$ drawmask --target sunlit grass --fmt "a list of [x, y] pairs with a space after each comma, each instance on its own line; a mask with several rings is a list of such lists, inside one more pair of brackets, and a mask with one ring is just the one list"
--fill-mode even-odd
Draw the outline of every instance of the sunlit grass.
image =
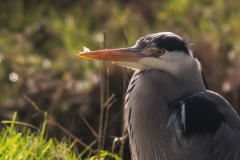
[[[4, 128], [0, 134], [0, 160], [4, 160], [8, 159], [15, 160], [15, 159], [20, 160], [42, 160], [46, 159], [53, 160], [72, 160], [83, 159], [82, 154], [77, 152], [76, 150], [72, 149], [73, 144], [71, 144], [69, 140], [64, 140], [61, 142], [57, 141], [57, 139], [53, 138], [49, 138], [44, 134], [46, 125], [46, 118], [45, 119], [40, 130], [35, 127], [34, 126], [19, 122], [16, 121], [16, 113], [15, 111], [12, 121], [1, 121], [5, 124], [9, 124]], [[100, 158], [110, 157], [116, 160], [121, 160], [118, 156], [110, 153], [106, 151], [100, 151]], [[92, 155], [85, 159], [93, 160], [98, 159], [98, 155]], [[23, 130], [19, 133], [17, 130], [19, 124], [25, 126]], [[30, 132], [30, 128], [36, 129], [35, 133]], [[46, 117], [46, 113], [45, 116]]]
[[[14, 120], [16, 120], [16, 113], [15, 113], [12, 121], [11, 124], [3, 129], [0, 135], [0, 158], [1, 160], [10, 159], [19, 159], [17, 160], [24, 159], [77, 159], [77, 152], [72, 151], [67, 147], [70, 145], [68, 141], [59, 142], [55, 139], [49, 138], [51, 139], [47, 139], [44, 134], [46, 124], [46, 120], [44, 121], [42, 126], [40, 130], [38, 130], [34, 133], [30, 132], [30, 130], [29, 126], [26, 126], [22, 131], [21, 133], [17, 132], [17, 124], [20, 124]], [[6, 121], [2, 122], [6, 123]], [[21, 124], [24, 125], [24, 123]]]

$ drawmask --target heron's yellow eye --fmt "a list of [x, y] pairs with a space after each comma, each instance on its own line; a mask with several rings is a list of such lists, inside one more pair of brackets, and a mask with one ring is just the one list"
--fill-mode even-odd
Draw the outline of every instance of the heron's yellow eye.
[[159, 56], [163, 55], [165, 51], [164, 49], [157, 49], [155, 52], [156, 55]]

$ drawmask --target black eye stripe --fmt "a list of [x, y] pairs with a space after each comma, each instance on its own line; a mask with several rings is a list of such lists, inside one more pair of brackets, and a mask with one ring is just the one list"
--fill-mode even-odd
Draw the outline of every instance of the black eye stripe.
[[162, 48], [166, 50], [171, 52], [172, 51], [181, 51], [187, 54], [190, 54], [190, 50], [189, 50], [187, 42], [177, 35], [176, 34], [168, 33], [157, 33], [153, 34], [150, 34], [146, 36], [139, 39], [136, 43], [135, 47], [145, 48], [148, 47], [149, 44], [153, 45], [157, 48]]
[[186, 53], [190, 53], [189, 52], [186, 42], [178, 37], [174, 36], [162, 36], [158, 38], [154, 40], [154, 41], [156, 45], [156, 47], [161, 48], [163, 48], [171, 52], [172, 51], [182, 51]]

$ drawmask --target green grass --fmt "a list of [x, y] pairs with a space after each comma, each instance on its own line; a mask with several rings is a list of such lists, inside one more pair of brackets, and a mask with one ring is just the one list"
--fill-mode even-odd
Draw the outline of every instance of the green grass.
[[[30, 132], [29, 124], [28, 126], [23, 123], [21, 124], [25, 126], [21, 133], [17, 132], [17, 125], [15, 124], [19, 124], [19, 123], [15, 121], [16, 117], [16, 112], [14, 116], [14, 117], [10, 125], [10, 126], [5, 127], [2, 131], [0, 135], [0, 158], [1, 160], [10, 159], [14, 160], [15, 159], [22, 160], [39, 159], [77, 159], [77, 153], [73, 151], [71, 151], [68, 147], [70, 142], [64, 141], [60, 143], [55, 139], [47, 139], [44, 135], [45, 128], [46, 124], [46, 121], [44, 121], [41, 129], [36, 131], [35, 133]], [[7, 121], [3, 121], [3, 123], [7, 123]]]
[[[0, 160], [45, 160], [71, 160], [84, 159], [81, 154], [71, 148], [74, 144], [71, 144], [69, 140], [64, 140], [60, 142], [55, 139], [49, 138], [44, 134], [46, 125], [46, 118], [45, 119], [40, 130], [35, 127], [28, 124], [22, 123], [16, 121], [16, 117], [17, 113], [15, 112], [14, 116], [12, 121], [2, 121], [2, 123], [7, 124], [0, 134]], [[106, 151], [100, 151], [100, 158], [103, 159], [107, 157], [111, 157], [116, 160], [121, 160], [118, 156], [110, 153]], [[93, 160], [98, 159], [97, 154], [85, 159]], [[19, 124], [25, 126], [23, 130], [20, 132], [17, 131]], [[30, 128], [34, 128], [37, 130], [34, 133], [30, 131]], [[46, 117], [46, 113], [45, 116]]]

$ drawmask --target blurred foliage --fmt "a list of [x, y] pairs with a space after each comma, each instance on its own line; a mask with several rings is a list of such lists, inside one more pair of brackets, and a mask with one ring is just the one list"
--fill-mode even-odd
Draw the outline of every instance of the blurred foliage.
[[[78, 109], [97, 131], [98, 126], [99, 100], [99, 62], [80, 59], [75, 54], [85, 46], [93, 50], [102, 48], [103, 38], [103, 31], [107, 33], [106, 48], [125, 47], [126, 43], [125, 31], [128, 38], [128, 46], [133, 45], [138, 38], [147, 34], [162, 31], [170, 31], [180, 35], [196, 45], [192, 46], [195, 54], [203, 64], [204, 73], [211, 90], [216, 91], [226, 97], [239, 114], [240, 93], [239, 84], [240, 74], [239, 70], [240, 38], [240, 3], [235, 0], [202, 0], [198, 1], [190, 0], [151, 0], [147, 1], [127, 0], [53, 0], [32, 0], [9, 0], [0, 2], [0, 86], [1, 90], [0, 99], [0, 119], [11, 119], [14, 110], [19, 111], [18, 118], [38, 126], [42, 121], [42, 116], [36, 114], [22, 98], [23, 93], [27, 95], [41, 108], [57, 119], [60, 123], [75, 135], [82, 138], [89, 144], [95, 138], [90, 136], [88, 129], [76, 113]], [[123, 97], [122, 80], [122, 69], [108, 63], [110, 92], [116, 95], [117, 102], [112, 108], [110, 114], [111, 122], [108, 131], [109, 136], [120, 136], [121, 121], [119, 122]], [[49, 134], [60, 139], [65, 135], [53, 127], [48, 128]], [[111, 147], [111, 139], [109, 140], [106, 146]], [[129, 79], [132, 72], [127, 70]]]

